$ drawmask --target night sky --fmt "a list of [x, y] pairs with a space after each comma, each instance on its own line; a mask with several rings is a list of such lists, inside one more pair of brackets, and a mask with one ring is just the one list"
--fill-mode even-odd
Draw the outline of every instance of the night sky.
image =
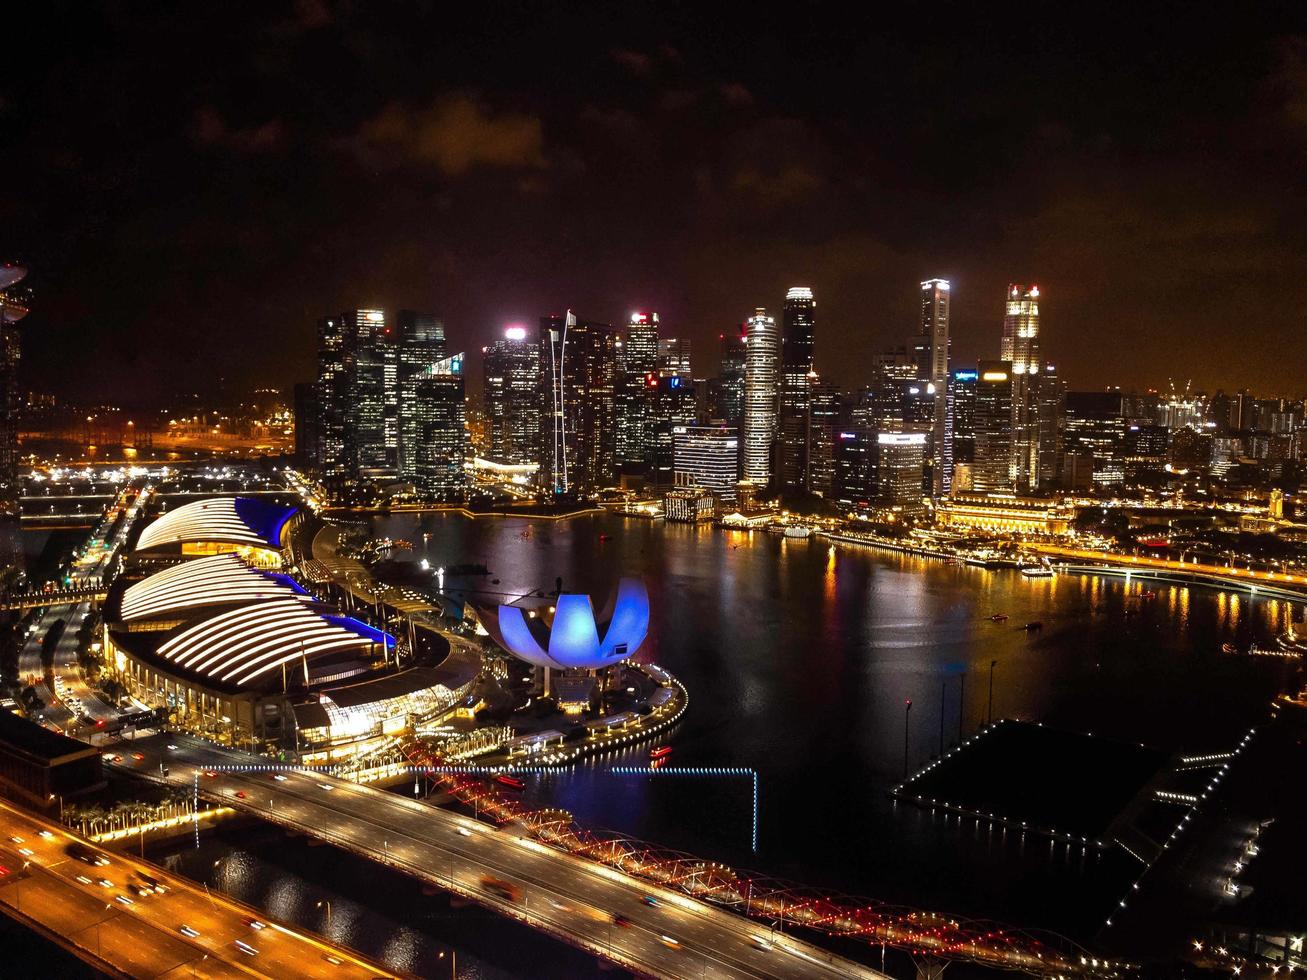
[[285, 386], [312, 377], [316, 317], [352, 305], [408, 306], [442, 315], [454, 349], [478, 349], [505, 323], [572, 306], [581, 316], [621, 323], [632, 309], [658, 309], [666, 331], [693, 338], [696, 374], [716, 370], [716, 337], [762, 304], [778, 312], [787, 285], [810, 284], [818, 296], [817, 370], [848, 386], [868, 381], [871, 354], [913, 330], [919, 279], [939, 275], [953, 280], [954, 362], [997, 355], [1006, 282], [1040, 284], [1045, 349], [1073, 388], [1182, 382], [1302, 396], [1307, 335], [1307, 26], [1297, 4], [866, 5], [853, 17], [840, 4], [724, 5], [626, 2], [586, 8], [545, 3], [32, 3], [7, 6], [0, 104], [0, 255], [32, 266], [38, 301], [25, 329], [28, 384], [73, 399], [140, 403], [217, 384]]

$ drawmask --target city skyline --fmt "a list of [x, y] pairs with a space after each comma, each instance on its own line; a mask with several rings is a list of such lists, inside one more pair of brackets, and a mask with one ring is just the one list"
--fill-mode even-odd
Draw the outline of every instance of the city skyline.
[[[989, 357], [998, 293], [1009, 282], [1038, 282], [1047, 292], [1048, 356], [1072, 386], [1163, 387], [1167, 381], [1297, 396], [1295, 372], [1276, 352], [1294, 340], [1305, 242], [1296, 219], [1306, 58], [1287, 21], [1249, 11], [1237, 21], [1130, 8], [1098, 27], [1016, 17], [998, 34], [980, 12], [958, 11], [922, 37], [907, 14], [799, 26], [761, 11], [739, 21], [739, 45], [721, 45], [716, 22], [691, 7], [632, 8], [609, 26], [518, 11], [490, 25], [474, 10], [372, 17], [323, 5], [258, 10], [234, 25], [213, 11], [182, 19], [141, 10], [60, 18], [57, 4], [25, 9], [14, 29], [34, 40], [11, 59], [5, 82], [5, 256], [31, 267], [35, 303], [24, 355], [33, 389], [103, 402], [121, 377], [135, 389], [157, 387], [174, 350], [194, 351], [211, 368], [190, 385], [286, 386], [310, 367], [314, 322], [320, 311], [377, 305], [433, 310], [447, 323], [451, 346], [471, 351], [493, 340], [505, 322], [528, 322], [564, 305], [617, 324], [633, 309], [655, 309], [701, 352], [757, 305], [779, 307], [787, 287], [805, 282], [823, 298], [817, 372], [847, 387], [868, 371], [873, 353], [907, 332], [917, 316], [913, 282], [947, 277], [955, 292], [950, 324], [955, 357]], [[222, 75], [196, 78], [192, 64], [207, 51], [221, 51]], [[463, 31], [496, 39], [473, 53], [449, 42]], [[1245, 313], [1270, 295], [1274, 309], [1251, 333]], [[581, 69], [573, 79], [549, 68], [542, 51]]]

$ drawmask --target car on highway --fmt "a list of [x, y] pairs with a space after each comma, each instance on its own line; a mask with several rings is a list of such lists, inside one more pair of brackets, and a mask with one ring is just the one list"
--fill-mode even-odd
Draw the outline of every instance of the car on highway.
[[248, 955], [253, 956], [258, 954], [258, 949], [238, 939], [233, 943], [239, 950]]
[[135, 751], [132, 755], [132, 758], [137, 761], [143, 761], [146, 757], [141, 753]]
[[471, 831], [467, 828], [461, 826], [457, 828], [457, 833], [462, 836], [467, 837], [471, 837]]
[[659, 941], [666, 947], [674, 949], [679, 949], [681, 945], [679, 941], [672, 937], [664, 934], [659, 936]]
[[266, 923], [254, 918], [250, 918], [245, 920], [246, 925], [255, 930], [260, 931], [266, 928]]
[[247, 799], [247, 794], [241, 790], [237, 790], [234, 795], [240, 799]]
[[520, 901], [521, 891], [517, 885], [509, 881], [489, 875], [483, 875], [480, 880], [481, 887], [486, 890], [508, 901], [515, 902]]
[[67, 853], [75, 859], [94, 866], [108, 866], [111, 862], [107, 856], [75, 840], [67, 846]]
[[189, 938], [197, 938], [201, 935], [198, 931], [186, 924], [183, 924], [178, 927], [178, 931], [183, 935]]
[[652, 907], [658, 907], [660, 903], [659, 903], [658, 899], [651, 895], [647, 894], [642, 897], [642, 902], [646, 905]]
[[618, 914], [613, 917], [613, 923], [622, 928], [629, 928], [632, 924], [630, 919], [624, 915]]

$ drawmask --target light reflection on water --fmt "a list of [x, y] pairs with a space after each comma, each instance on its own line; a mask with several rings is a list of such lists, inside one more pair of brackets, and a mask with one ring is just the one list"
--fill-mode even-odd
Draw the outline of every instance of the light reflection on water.
[[[437, 566], [481, 561], [503, 585], [446, 577], [450, 591], [552, 589], [560, 576], [566, 589], [606, 596], [622, 573], [644, 575], [653, 605], [650, 635], [638, 657], [664, 664], [687, 684], [691, 708], [672, 737], [674, 765], [748, 766], [762, 773], [762, 855], [740, 854], [741, 787], [664, 779], [635, 783], [604, 775], [605, 759], [533, 782], [532, 797], [570, 809], [586, 825], [606, 827], [699, 853], [753, 863], [887, 899], [943, 907], [1048, 911], [1033, 882], [1071, 894], [1112, 876], [1098, 858], [1060, 858], [1057, 867], [1087, 878], [1068, 889], [1042, 864], [1033, 871], [1015, 844], [887, 803], [884, 792], [903, 771], [905, 699], [912, 699], [907, 755], [915, 768], [937, 752], [942, 729], [946, 744], [983, 723], [989, 712], [989, 664], [994, 667], [993, 713], [1195, 753], [1228, 748], [1264, 710], [1287, 670], [1284, 663], [1222, 654], [1222, 643], [1267, 645], [1288, 620], [1289, 606], [1205, 589], [1074, 575], [1040, 579], [823, 541], [661, 524], [606, 516], [534, 524], [529, 539], [520, 535], [526, 522], [479, 520], [443, 514], [378, 518], [377, 533], [424, 543], [406, 558]], [[1023, 881], [1004, 872], [1015, 852]], [[1043, 629], [1026, 633], [1023, 624], [1039, 621]]]

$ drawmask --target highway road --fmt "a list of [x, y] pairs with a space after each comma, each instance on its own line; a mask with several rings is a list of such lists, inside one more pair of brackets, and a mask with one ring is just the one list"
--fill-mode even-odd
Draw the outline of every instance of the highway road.
[[[847, 960], [735, 914], [518, 836], [511, 828], [500, 829], [414, 800], [317, 773], [291, 769], [272, 770], [267, 760], [180, 735], [159, 735], [137, 740], [132, 747], [143, 759], [125, 753], [117, 766], [155, 779], [165, 763], [172, 784], [198, 787], [204, 795], [363, 854], [455, 892], [462, 893], [509, 916], [650, 975], [673, 978], [880, 978], [886, 975]], [[485, 887], [486, 875], [507, 885]], [[223, 767], [250, 766], [251, 771], [231, 771]]]
[[[124, 973], [134, 976], [365, 978], [396, 975], [385, 968], [307, 933], [259, 918], [257, 913], [218, 895], [212, 895], [143, 861], [90, 846], [90, 851], [108, 857], [108, 865], [96, 866], [69, 855], [69, 846], [83, 841], [59, 826], [0, 801], [0, 911], [37, 921], [49, 932]], [[141, 871], [164, 885], [166, 891], [141, 895]]]
[[[92, 609], [89, 602], [49, 607], [43, 611], [20, 651], [19, 674], [24, 681], [35, 679], [37, 691], [47, 705], [37, 716], [38, 721], [52, 723], [69, 735], [86, 737], [94, 735], [96, 722], [110, 722], [119, 713], [99, 698], [86, 683], [78, 666], [76, 633]], [[145, 488], [138, 493], [121, 525], [111, 537], [106, 537], [113, 520], [107, 519], [101, 522], [88, 538], [84, 558], [74, 564], [70, 576], [73, 587], [84, 586], [105, 577], [114, 551], [123, 545], [134, 523], [140, 516], [150, 488]], [[41, 662], [42, 641], [49, 628], [59, 619], [66, 621], [64, 631], [55, 648], [52, 671], [47, 676]]]

